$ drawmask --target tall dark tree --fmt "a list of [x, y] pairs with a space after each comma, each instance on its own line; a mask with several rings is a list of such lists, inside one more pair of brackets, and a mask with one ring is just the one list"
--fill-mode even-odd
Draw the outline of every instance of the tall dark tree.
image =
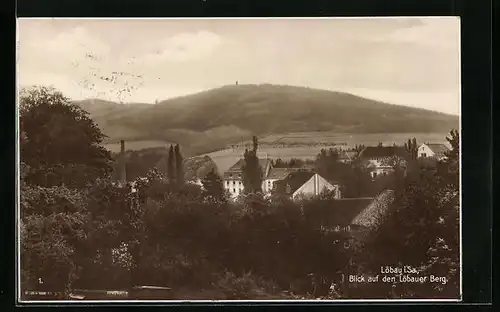
[[262, 191], [262, 178], [263, 180], [262, 171], [257, 155], [258, 145], [258, 140], [256, 136], [253, 137], [253, 149], [249, 151], [245, 149], [244, 156], [245, 163], [243, 167], [243, 181], [244, 189], [245, 193], [254, 193]]
[[418, 148], [416, 138], [412, 138], [414, 139], [408, 139], [404, 146], [406, 152], [411, 160], [414, 160], [418, 158]]
[[440, 169], [439, 172], [441, 177], [443, 177], [445, 182], [452, 184], [458, 187], [459, 183], [460, 157], [459, 134], [457, 130], [454, 129], [450, 131], [450, 136], [446, 138], [451, 146], [451, 150], [445, 152], [446, 159], [443, 162], [439, 164]]
[[172, 182], [176, 181], [175, 177], [176, 173], [175, 168], [175, 155], [174, 148], [171, 144], [169, 151], [168, 157], [167, 176], [169, 181]]
[[451, 150], [445, 153], [449, 161], [454, 162], [452, 161], [458, 162], [459, 160], [459, 152], [460, 148], [459, 143], [460, 145], [459, 138], [459, 134], [458, 130], [454, 129], [453, 128], [450, 132], [450, 136], [445, 138], [449, 143], [451, 146]]
[[44, 186], [63, 185], [70, 187], [84, 187], [96, 178], [108, 175], [112, 172], [112, 156], [101, 144], [105, 136], [89, 116], [87, 112], [77, 105], [71, 103], [69, 99], [60, 92], [52, 88], [44, 87], [34, 87], [21, 90], [20, 101], [20, 130], [23, 138], [20, 142], [21, 158], [31, 169], [30, 174], [26, 176], [27, 182]]
[[222, 179], [213, 168], [205, 177], [202, 181], [203, 186], [204, 190], [205, 196], [215, 201], [220, 202], [226, 200], [224, 195], [225, 193]]
[[184, 166], [183, 158], [181, 153], [179, 144], [177, 144], [174, 149], [175, 159], [176, 174], [176, 178], [177, 184], [182, 185], [184, 182], [184, 170], [183, 166]]

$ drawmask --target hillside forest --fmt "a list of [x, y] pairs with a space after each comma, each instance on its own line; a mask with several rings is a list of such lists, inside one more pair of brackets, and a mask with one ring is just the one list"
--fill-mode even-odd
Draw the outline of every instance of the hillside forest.
[[253, 135], [262, 138], [270, 134], [285, 133], [332, 131], [338, 133], [372, 134], [377, 133], [413, 133], [417, 132], [446, 133], [453, 128], [458, 128], [459, 121], [457, 116], [450, 115], [422, 109], [384, 103], [346, 93], [302, 87], [282, 85], [262, 84], [258, 85], [230, 85], [194, 94], [166, 100], [155, 104], [136, 103], [123, 104], [95, 99], [74, 102], [86, 110], [107, 137], [104, 141], [117, 143], [119, 140], [138, 141], [174, 142], [180, 144], [186, 156], [200, 155], [226, 148], [227, 145], [251, 139]]

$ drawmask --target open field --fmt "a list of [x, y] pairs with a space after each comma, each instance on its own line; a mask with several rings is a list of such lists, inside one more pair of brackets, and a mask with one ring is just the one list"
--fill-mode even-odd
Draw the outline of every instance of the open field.
[[[168, 147], [171, 143], [166, 141], [150, 140], [139, 140], [135, 141], [126, 141], [125, 144], [125, 149], [128, 151], [142, 150], [143, 149], [157, 147]], [[115, 142], [117, 143], [105, 143], [104, 146], [105, 148], [114, 153], [116, 153], [120, 152], [120, 142]]]
[[[418, 142], [446, 143], [446, 137], [449, 133], [376, 133], [370, 134], [348, 133], [341, 133], [325, 131], [319, 132], [305, 132], [297, 133], [275, 134], [270, 135], [258, 140], [265, 145], [273, 144], [280, 145], [298, 145], [302, 144], [307, 145], [315, 144], [332, 145], [346, 145], [349, 147], [353, 147], [357, 144], [372, 145], [376, 145], [381, 141], [384, 145], [403, 144], [410, 138], [415, 137]], [[247, 141], [243, 144], [251, 144], [251, 141]]]
[[[314, 148], [308, 147], [277, 148], [268, 148], [264, 147], [259, 149], [258, 156], [261, 158], [269, 157], [271, 159], [281, 158], [283, 160], [288, 160], [292, 158], [307, 159], [314, 159], [321, 149], [321, 147]], [[216, 164], [219, 172], [221, 174], [226, 171], [241, 158], [243, 158], [244, 148], [240, 148], [236, 149], [227, 149], [207, 154]]]

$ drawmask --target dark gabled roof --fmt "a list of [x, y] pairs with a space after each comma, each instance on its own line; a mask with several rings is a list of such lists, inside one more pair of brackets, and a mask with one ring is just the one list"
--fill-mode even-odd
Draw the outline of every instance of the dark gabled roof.
[[312, 177], [316, 173], [309, 171], [299, 171], [295, 172], [290, 172], [284, 179], [280, 180], [275, 183], [276, 191], [278, 193], [287, 195], [291, 195], [297, 190]]
[[287, 177], [290, 173], [299, 171], [301, 169], [297, 168], [272, 168], [269, 173], [266, 179], [274, 179], [281, 180]]
[[404, 156], [407, 154], [406, 153], [403, 147], [395, 146], [381, 146], [383, 147], [375, 146], [369, 146], [364, 149], [363, 149], [360, 154], [360, 158], [368, 159], [375, 158], [389, 157], [398, 156]]
[[433, 143], [428, 143], [430, 144], [426, 144], [436, 155], [441, 156], [445, 156], [445, 152], [449, 151], [450, 149], [445, 144]]
[[355, 158], [357, 153], [356, 151], [341, 151], [339, 154], [339, 159], [346, 159], [351, 160]]
[[359, 226], [367, 228], [376, 228], [384, 221], [384, 217], [388, 212], [391, 207], [391, 205], [395, 198], [395, 194], [393, 190], [386, 190], [375, 198], [373, 202], [372, 202], [355, 217], [352, 220], [351, 224], [355, 226]]
[[[246, 163], [244, 159], [241, 159], [232, 166], [224, 173], [224, 178], [241, 178], [242, 171], [245, 164]], [[263, 174], [265, 174], [265, 169], [266, 171], [267, 166], [271, 164], [271, 160], [269, 159], [259, 159], [259, 163]]]
[[[237, 172], [242, 171], [243, 167], [245, 164], [246, 163], [244, 159], [239, 159], [234, 165], [229, 168], [227, 172]], [[271, 160], [269, 159], [259, 159], [259, 163], [263, 171], [271, 162]]]

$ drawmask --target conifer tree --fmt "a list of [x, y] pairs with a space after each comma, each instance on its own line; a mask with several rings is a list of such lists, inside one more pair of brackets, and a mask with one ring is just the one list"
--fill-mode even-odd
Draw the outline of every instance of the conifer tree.
[[175, 157], [174, 148], [171, 144], [169, 151], [168, 159], [167, 176], [169, 181], [171, 182], [175, 181]]
[[245, 150], [244, 156], [245, 164], [243, 167], [243, 181], [244, 189], [245, 193], [254, 193], [262, 191], [262, 180], [263, 178], [262, 173], [262, 169], [260, 166], [259, 160], [257, 156], [258, 144], [258, 140], [255, 135], [253, 138], [253, 149], [249, 151], [250, 150]]
[[215, 169], [212, 169], [206, 176], [202, 181], [203, 186], [204, 190], [205, 196], [209, 197], [213, 200], [220, 202], [225, 200], [224, 195], [225, 194], [223, 184], [222, 178], [216, 173]]
[[405, 150], [410, 158], [410, 159], [414, 160], [418, 158], [418, 148], [416, 138], [412, 138], [414, 139], [408, 139], [407, 144], [406, 142], [404, 146]]
[[177, 184], [182, 185], [184, 182], [184, 177], [183, 158], [180, 151], [180, 147], [178, 143], [174, 148], [175, 160], [176, 174], [176, 178]]

